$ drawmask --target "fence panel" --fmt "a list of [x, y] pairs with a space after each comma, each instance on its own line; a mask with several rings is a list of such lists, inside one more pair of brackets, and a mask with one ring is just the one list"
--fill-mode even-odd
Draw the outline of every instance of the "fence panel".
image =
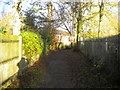
[[20, 63], [21, 57], [21, 52], [22, 38], [20, 36], [10, 35], [6, 35], [0, 34], [0, 85], [1, 85], [0, 87], [8, 81], [11, 77], [17, 73], [19, 69], [17, 65], [18, 63], [19, 61]]
[[120, 50], [120, 35], [115, 35], [117, 36], [105, 37], [106, 38], [91, 39], [83, 41], [80, 42], [80, 48], [82, 52], [86, 55], [93, 64], [102, 65], [104, 65], [104, 70], [107, 76], [108, 77], [112, 80], [115, 81], [119, 80], [117, 79], [120, 78], [120, 57], [119, 59], [120, 53], [119, 54]]

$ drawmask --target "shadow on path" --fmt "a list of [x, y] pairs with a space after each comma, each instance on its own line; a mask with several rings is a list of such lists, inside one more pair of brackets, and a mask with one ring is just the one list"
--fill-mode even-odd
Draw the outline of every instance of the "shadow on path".
[[32, 67], [28, 68], [22, 76], [18, 81], [20, 85], [19, 84], [18, 88], [53, 88], [90, 88], [109, 87], [106, 85], [108, 85], [106, 81], [102, 80], [100, 82], [99, 78], [94, 70], [92, 70], [92, 68], [90, 64], [87, 61], [83, 55], [77, 52], [73, 52], [73, 50], [72, 49], [68, 49], [66, 50], [52, 51], [49, 55], [43, 56], [40, 59], [40, 60], [35, 63]]

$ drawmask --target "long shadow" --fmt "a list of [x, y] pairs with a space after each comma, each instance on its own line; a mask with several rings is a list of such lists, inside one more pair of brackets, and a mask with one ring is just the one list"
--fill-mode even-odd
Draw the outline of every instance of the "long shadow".
[[[33, 72], [35, 71], [32, 72], [33, 71], [29, 69], [31, 69], [31, 67], [35, 67], [35, 64], [40, 61], [39, 60], [41, 60], [41, 57], [44, 57], [46, 54], [47, 45], [45, 41], [44, 43], [44, 47], [42, 51], [41, 55], [39, 55], [38, 59], [37, 57], [38, 61], [35, 62], [32, 66], [29, 66], [29, 64], [30, 64], [28, 59], [26, 57], [22, 57], [21, 60], [17, 65], [19, 69], [17, 79], [18, 79], [17, 83], [20, 84], [16, 87], [21, 88], [29, 87], [31, 82], [31, 78], [35, 77], [30, 75], [34, 74], [33, 75], [35, 74]], [[37, 72], [35, 72], [35, 73], [36, 73]], [[38, 73], [39, 73], [39, 72], [38, 71]], [[27, 76], [27, 74], [28, 74], [28, 75]], [[26, 79], [26, 77], [27, 77], [27, 78]], [[30, 77], [30, 78], [29, 79], [29, 77]]]
[[29, 70], [28, 69], [29, 62], [27, 58], [23, 57], [22, 56], [21, 60], [17, 65], [19, 69], [17, 78], [19, 79], [19, 88], [23, 87], [22, 86], [22, 82], [23, 78], [22, 80], [23, 77], [22, 77], [25, 71]]

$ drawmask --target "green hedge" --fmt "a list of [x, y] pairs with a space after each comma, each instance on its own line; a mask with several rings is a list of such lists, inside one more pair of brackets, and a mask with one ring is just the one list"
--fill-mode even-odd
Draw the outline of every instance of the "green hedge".
[[30, 62], [32, 61], [32, 57], [38, 54], [41, 55], [43, 51], [43, 41], [41, 37], [41, 36], [29, 31], [25, 31], [27, 32], [24, 32], [20, 34], [22, 37], [22, 45], [25, 56], [27, 57]]

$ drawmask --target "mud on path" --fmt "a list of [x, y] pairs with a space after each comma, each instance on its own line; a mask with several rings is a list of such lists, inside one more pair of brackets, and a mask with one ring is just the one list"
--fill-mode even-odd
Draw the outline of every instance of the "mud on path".
[[28, 69], [25, 73], [17, 82], [19, 82], [17, 88], [30, 88], [28, 87], [33, 88], [90, 88], [109, 87], [106, 85], [108, 85], [106, 81], [103, 79], [100, 80], [100, 79], [97, 74], [92, 68], [90, 64], [88, 62], [84, 57], [83, 55], [77, 52], [73, 52], [73, 50], [69, 49], [65, 50], [54, 51], [49, 54], [50, 55], [44, 56], [33, 66]]

